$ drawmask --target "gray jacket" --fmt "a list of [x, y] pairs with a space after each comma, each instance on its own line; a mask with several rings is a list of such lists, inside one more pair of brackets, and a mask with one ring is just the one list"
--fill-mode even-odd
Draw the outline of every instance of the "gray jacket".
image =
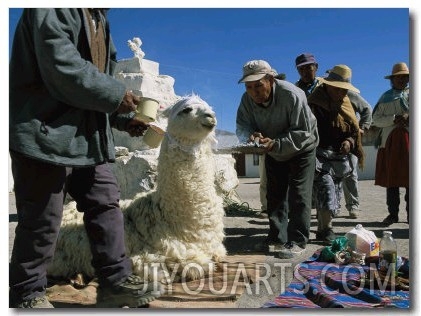
[[125, 85], [111, 76], [116, 62], [116, 53], [105, 17], [101, 14], [105, 27], [107, 54], [106, 74], [102, 73], [91, 63], [89, 22], [82, 9], [25, 9], [15, 31], [10, 63], [9, 84], [9, 149], [28, 156], [55, 164], [69, 166], [87, 166], [115, 160], [114, 144], [110, 121], [121, 131], [132, 114], [117, 117], [114, 113], [123, 99], [126, 90]]
[[359, 117], [359, 125], [361, 129], [365, 129], [367, 130], [371, 127], [372, 121], [372, 109], [370, 104], [358, 93], [351, 90], [348, 90], [347, 96], [348, 96], [353, 107], [355, 112], [358, 113]]
[[291, 83], [284, 80], [275, 80], [273, 87], [273, 96], [268, 107], [263, 107], [256, 104], [247, 93], [243, 94], [237, 113], [236, 122], [236, 132], [237, 136], [241, 142], [245, 142], [253, 132], [261, 132], [264, 137], [268, 137], [275, 140], [275, 145], [268, 154], [278, 161], [285, 161], [290, 159], [301, 153], [307, 152], [313, 149], [318, 145], [319, 139], [316, 119], [307, 104], [307, 99], [303, 91]]

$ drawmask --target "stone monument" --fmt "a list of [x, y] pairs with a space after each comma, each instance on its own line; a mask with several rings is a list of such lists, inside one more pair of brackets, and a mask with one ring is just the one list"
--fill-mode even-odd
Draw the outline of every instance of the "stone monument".
[[[159, 63], [144, 58], [145, 54], [140, 48], [142, 42], [139, 37], [135, 37], [131, 40], [128, 40], [128, 45], [134, 54], [133, 58], [119, 60], [116, 67], [115, 77], [126, 85], [127, 89], [132, 91], [141, 97], [153, 98], [159, 102], [159, 106], [157, 120], [151, 124], [156, 124], [165, 130], [167, 123], [166, 118], [161, 115], [162, 111], [176, 102], [180, 97], [175, 94], [174, 89], [174, 77], [159, 74]], [[155, 187], [157, 160], [159, 153], [159, 147], [154, 149], [149, 147], [142, 141], [142, 137], [130, 137], [127, 133], [114, 130], [117, 160], [114, 166], [114, 171], [120, 186], [122, 199], [131, 199], [136, 193], [150, 190]], [[217, 187], [220, 194], [225, 195], [229, 195], [238, 185], [238, 181], [237, 174], [234, 167], [235, 159], [229, 154], [216, 154], [215, 158], [217, 166]]]

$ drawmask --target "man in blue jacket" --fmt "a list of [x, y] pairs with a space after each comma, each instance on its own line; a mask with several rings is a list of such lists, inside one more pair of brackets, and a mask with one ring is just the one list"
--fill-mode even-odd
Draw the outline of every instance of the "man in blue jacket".
[[78, 210], [84, 213], [84, 222], [93, 256], [92, 264], [96, 271], [99, 282], [97, 302], [99, 307], [104, 301], [109, 305], [136, 307], [146, 304], [160, 294], [150, 284], [146, 286], [132, 272], [131, 260], [125, 254], [123, 215], [119, 207], [119, 188], [109, 163], [115, 160], [114, 146], [111, 126], [127, 131], [131, 136], [141, 136], [147, 128], [146, 124], [134, 118], [134, 111], [140, 99], [125, 89], [125, 85], [112, 77], [116, 61], [116, 52], [111, 37], [105, 10], [101, 9], [25, 9], [15, 31], [10, 63], [9, 114], [9, 145], [14, 181], [18, 220], [9, 271], [9, 307], [26, 308], [53, 308], [45, 295], [47, 280], [46, 271], [54, 253], [61, 222], [64, 198], [68, 192], [77, 203]]

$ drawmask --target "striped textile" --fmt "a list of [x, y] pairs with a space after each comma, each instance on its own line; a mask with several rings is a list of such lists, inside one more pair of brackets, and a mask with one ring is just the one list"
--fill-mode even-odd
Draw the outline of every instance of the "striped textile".
[[261, 308], [382, 308], [386, 307], [405, 308], [410, 308], [410, 302], [409, 291], [404, 291], [391, 289], [379, 280], [378, 286], [374, 286], [364, 287], [360, 281], [361, 277], [373, 272], [374, 267], [365, 265], [363, 266], [354, 264], [342, 265], [331, 263], [317, 261], [320, 251], [318, 251], [308, 260], [296, 265], [294, 272], [294, 278], [286, 290], [272, 301], [265, 303]]

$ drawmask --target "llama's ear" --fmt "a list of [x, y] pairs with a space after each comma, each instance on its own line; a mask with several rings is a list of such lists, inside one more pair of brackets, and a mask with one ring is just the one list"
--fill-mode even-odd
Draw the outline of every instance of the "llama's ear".
[[180, 100], [184, 99], [182, 98], [178, 98], [177, 101], [170, 105], [160, 113], [164, 116], [164, 117], [168, 119], [175, 106], [179, 104]]
[[168, 118], [170, 114], [171, 110], [173, 106], [174, 105], [169, 106], [160, 113], [166, 118]]

